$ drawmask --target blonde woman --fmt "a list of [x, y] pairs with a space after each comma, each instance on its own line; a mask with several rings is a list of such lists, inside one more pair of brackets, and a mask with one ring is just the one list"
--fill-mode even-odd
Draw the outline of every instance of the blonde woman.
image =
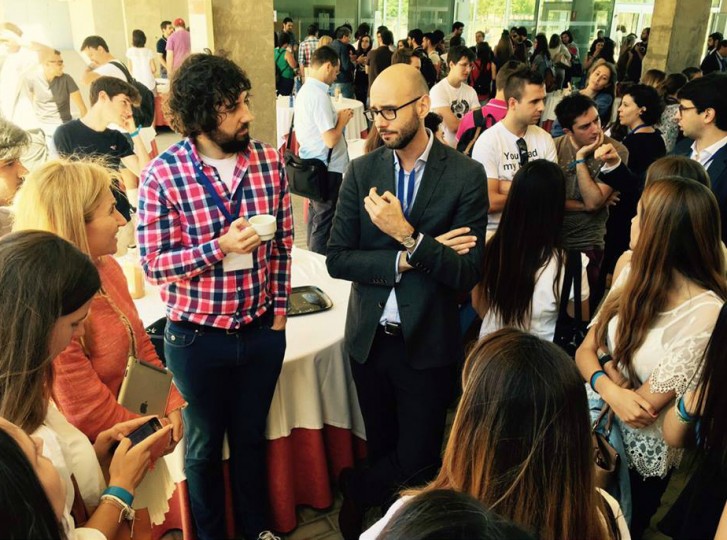
[[[36, 229], [52, 232], [67, 240], [91, 257], [101, 277], [101, 289], [93, 298], [89, 315], [85, 323], [85, 337], [74, 339], [54, 361], [53, 398], [67, 419], [92, 441], [103, 431], [120, 422], [139, 417], [116, 402], [128, 359], [130, 355], [158, 366], [162, 365], [139, 317], [130, 295], [122, 269], [113, 257], [117, 247], [116, 235], [125, 221], [116, 209], [110, 172], [98, 164], [80, 161], [53, 160], [36, 169], [27, 179], [15, 199], [16, 220], [14, 230]], [[168, 507], [166, 502], [175, 487], [161, 461], [144, 484], [137, 500], [139, 508], [148, 508], [154, 524], [161, 523]], [[181, 409], [185, 402], [174, 386], [167, 402], [166, 419], [174, 428], [166, 451], [171, 451], [183, 435]]]

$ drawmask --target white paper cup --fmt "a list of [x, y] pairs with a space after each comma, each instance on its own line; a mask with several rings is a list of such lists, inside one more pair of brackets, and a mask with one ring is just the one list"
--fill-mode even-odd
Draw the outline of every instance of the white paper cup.
[[255, 229], [262, 241], [269, 241], [274, 237], [277, 227], [275, 216], [267, 214], [262, 214], [251, 217], [249, 220], [250, 225]]

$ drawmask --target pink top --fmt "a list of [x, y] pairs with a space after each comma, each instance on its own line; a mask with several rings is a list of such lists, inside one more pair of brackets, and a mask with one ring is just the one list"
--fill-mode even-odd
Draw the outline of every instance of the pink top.
[[[117, 423], [139, 417], [117, 403], [117, 399], [128, 359], [130, 340], [124, 323], [107, 299], [98, 294], [92, 300], [89, 316], [85, 322], [85, 334], [82, 340], [76, 339], [53, 361], [54, 368], [53, 397], [57, 405], [68, 421], [94, 441], [100, 432], [111, 427]], [[119, 310], [123, 312], [130, 321], [137, 345], [136, 354], [138, 358], [155, 365], [162, 366], [128, 291], [126, 280], [120, 265], [113, 257], [105, 256], [97, 265], [103, 289]], [[180, 408], [185, 402], [173, 384], [167, 404], [167, 412]]]
[[167, 38], [166, 51], [171, 51], [173, 54], [173, 62], [172, 69], [176, 70], [189, 55], [191, 50], [190, 32], [182, 28], [178, 28]]
[[[507, 114], [507, 105], [505, 101], [495, 99], [491, 99], [486, 105], [481, 108], [483, 116], [485, 117], [489, 114], [493, 116], [498, 123]], [[462, 119], [456, 134], [456, 140], [459, 141], [464, 133], [469, 129], [474, 128], [474, 111], [469, 111]]]

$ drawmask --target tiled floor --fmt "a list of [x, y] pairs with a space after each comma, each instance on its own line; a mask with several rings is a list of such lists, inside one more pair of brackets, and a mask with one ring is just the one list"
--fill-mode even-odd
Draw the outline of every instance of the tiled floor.
[[[342, 537], [338, 529], [338, 512], [341, 502], [341, 496], [337, 491], [332, 508], [321, 511], [301, 506], [298, 510], [298, 527], [290, 534], [281, 536], [282, 540], [341, 540]], [[662, 502], [662, 506], [652, 522], [656, 523], [665, 513], [678, 496], [686, 481], [687, 473], [679, 472], [673, 476]], [[305, 248], [305, 223], [303, 217], [303, 199], [294, 195], [292, 199], [293, 204], [295, 245], [301, 248]], [[167, 129], [157, 135], [158, 149], [162, 151], [179, 140], [179, 136]], [[651, 527], [644, 535], [644, 540], [668, 540], [668, 538]], [[371, 511], [367, 516], [366, 520], [368, 524], [375, 522], [380, 515], [377, 511]], [[448, 417], [451, 425], [452, 414]]]

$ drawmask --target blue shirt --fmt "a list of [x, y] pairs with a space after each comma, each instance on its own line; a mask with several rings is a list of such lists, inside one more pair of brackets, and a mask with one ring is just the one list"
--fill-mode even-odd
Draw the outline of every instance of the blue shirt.
[[[304, 159], [318, 159], [327, 164], [329, 148], [323, 142], [322, 134], [336, 127], [338, 116], [328, 93], [328, 85], [312, 77], [308, 77], [296, 96], [294, 123], [297, 139], [300, 145], [299, 156]], [[349, 159], [346, 145], [345, 136], [342, 135], [337, 144], [334, 146], [328, 170], [332, 172], [343, 173], [348, 165]]]
[[[424, 172], [428, 158], [430, 152], [434, 141], [434, 136], [431, 131], [427, 129], [427, 133], [429, 138], [428, 143], [422, 154], [418, 157], [414, 165], [415, 181], [411, 206], [414, 205]], [[392, 288], [386, 303], [380, 319], [380, 325], [388, 322], [401, 323], [395, 292], [395, 288]], [[398, 193], [398, 179], [401, 168], [401, 165], [397, 154], [394, 150], [394, 174], [397, 196], [401, 201], [404, 196]], [[398, 271], [399, 251], [395, 261], [395, 266], [397, 273], [397, 283], [400, 279], [401, 275]], [[407, 179], [412, 171], [405, 171]], [[418, 242], [421, 240], [421, 235], [419, 235]]]

